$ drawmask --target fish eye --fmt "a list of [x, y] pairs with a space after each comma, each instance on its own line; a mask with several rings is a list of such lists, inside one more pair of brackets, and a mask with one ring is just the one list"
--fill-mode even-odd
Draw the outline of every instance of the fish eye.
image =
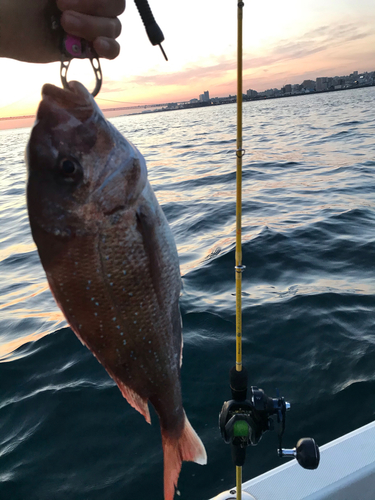
[[64, 174], [69, 175], [71, 175], [75, 173], [76, 167], [74, 163], [70, 160], [66, 159], [64, 160], [63, 160], [61, 164], [61, 168]]
[[60, 168], [63, 174], [68, 177], [74, 175], [76, 171], [76, 167], [75, 163], [71, 160], [67, 158], [65, 158], [60, 161]]
[[59, 174], [59, 178], [66, 182], [75, 184], [81, 180], [83, 173], [82, 168], [79, 162], [76, 158], [68, 156], [69, 157], [60, 157], [57, 163], [58, 170]]

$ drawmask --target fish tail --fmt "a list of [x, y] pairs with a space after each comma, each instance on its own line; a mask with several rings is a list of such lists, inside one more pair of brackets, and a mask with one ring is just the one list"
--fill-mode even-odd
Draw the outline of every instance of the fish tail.
[[192, 461], [202, 465], [207, 463], [206, 451], [202, 442], [192, 427], [185, 414], [184, 428], [180, 437], [176, 439], [169, 436], [167, 432], [162, 429], [162, 441], [164, 456], [164, 500], [173, 500], [182, 463], [182, 461]]

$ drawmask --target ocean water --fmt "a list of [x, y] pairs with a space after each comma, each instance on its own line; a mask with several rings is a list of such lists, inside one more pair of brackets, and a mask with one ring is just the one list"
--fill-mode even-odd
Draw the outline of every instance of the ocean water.
[[[249, 384], [263, 388], [268, 395], [275, 396], [277, 388], [293, 406], [287, 417], [284, 447], [293, 447], [300, 437], [311, 436], [321, 445], [375, 419], [375, 149], [375, 88], [356, 90], [244, 104], [243, 227], [243, 307], [244, 363], [249, 372]], [[158, 421], [154, 412], [151, 427], [128, 405], [109, 376], [67, 326], [50, 293], [29, 229], [25, 200], [24, 150], [30, 129], [2, 131], [0, 137], [0, 500], [75, 500], [162, 499], [163, 479], [162, 449]], [[182, 385], [184, 404], [188, 417], [205, 444], [208, 455], [207, 467], [184, 462], [179, 482], [180, 500], [207, 500], [236, 483], [229, 446], [222, 441], [217, 422], [222, 403], [230, 398], [228, 373], [235, 360], [235, 283], [234, 279], [236, 106], [226, 106], [114, 118], [113, 124], [142, 151], [147, 161], [150, 179], [174, 233], [179, 252], [184, 289], [181, 302], [184, 330]], [[277, 431], [266, 433], [258, 446], [249, 448], [242, 476], [247, 480], [282, 463], [276, 455]]]

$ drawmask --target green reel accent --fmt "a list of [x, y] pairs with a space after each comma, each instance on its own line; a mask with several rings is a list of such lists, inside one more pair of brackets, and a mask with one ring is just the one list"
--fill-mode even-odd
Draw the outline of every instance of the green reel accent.
[[234, 436], [237, 437], [248, 437], [249, 433], [249, 427], [247, 423], [247, 422], [238, 420], [234, 423], [233, 432]]

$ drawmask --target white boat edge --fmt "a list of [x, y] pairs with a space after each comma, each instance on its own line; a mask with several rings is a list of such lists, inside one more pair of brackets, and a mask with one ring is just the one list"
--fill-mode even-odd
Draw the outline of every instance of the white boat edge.
[[[243, 499], [266, 500], [375, 500], [375, 495], [375, 421], [320, 447], [320, 464], [317, 470], [304, 470], [295, 459], [284, 464], [244, 483], [242, 487]], [[235, 488], [222, 493], [211, 500], [223, 500], [236, 499]]]

